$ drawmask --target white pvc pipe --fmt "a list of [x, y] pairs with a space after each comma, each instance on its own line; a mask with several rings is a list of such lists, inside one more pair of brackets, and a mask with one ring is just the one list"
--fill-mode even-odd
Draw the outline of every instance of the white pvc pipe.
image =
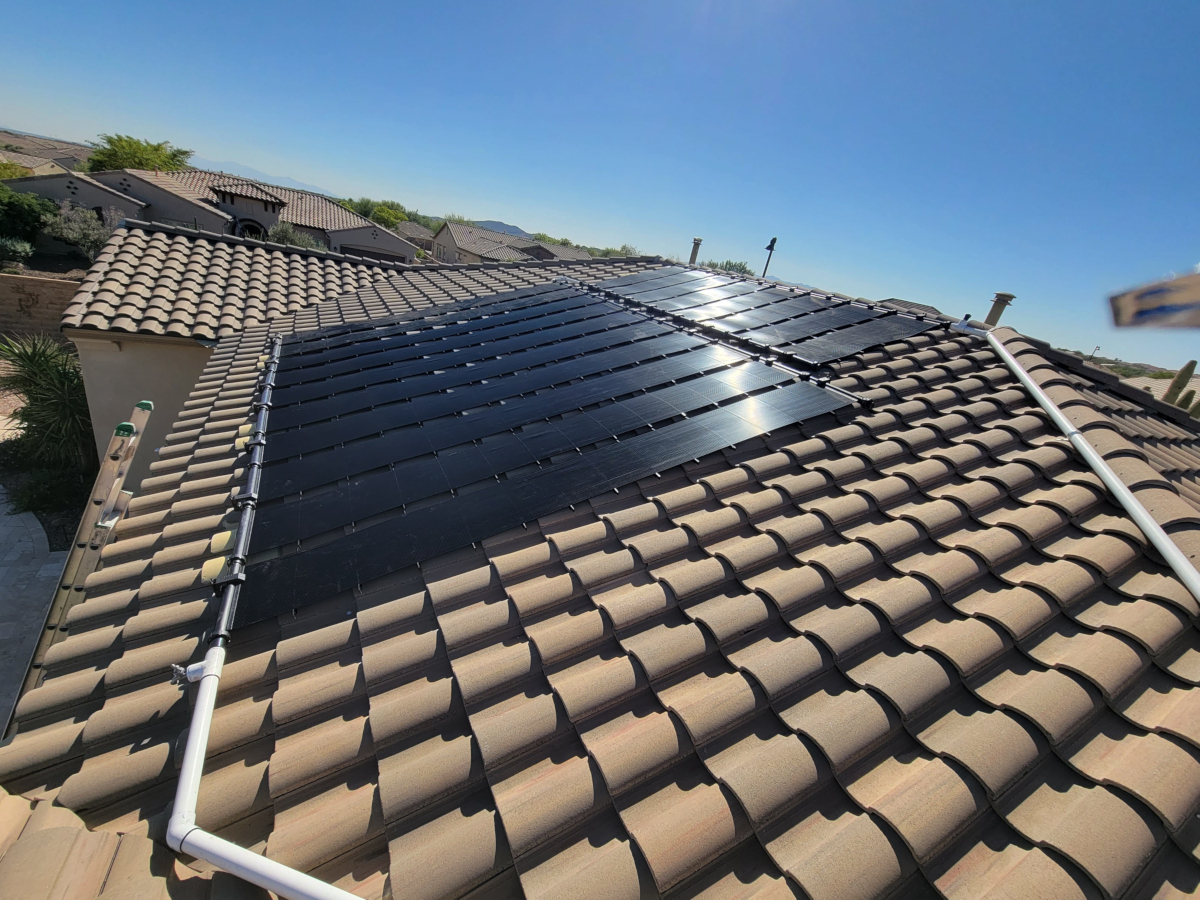
[[995, 335], [975, 328], [965, 319], [952, 326], [952, 330], [985, 338], [991, 347], [1033, 397], [1111, 492], [1195, 598], [1200, 602], [1200, 573], [1131, 491], [1078, 429], [1069, 420]]
[[224, 647], [218, 643], [209, 649], [203, 661], [187, 668], [188, 679], [199, 683], [172, 812], [167, 828], [167, 842], [171, 849], [202, 859], [223, 870], [290, 900], [357, 900], [354, 895], [204, 831], [196, 825], [196, 806], [225, 653]]

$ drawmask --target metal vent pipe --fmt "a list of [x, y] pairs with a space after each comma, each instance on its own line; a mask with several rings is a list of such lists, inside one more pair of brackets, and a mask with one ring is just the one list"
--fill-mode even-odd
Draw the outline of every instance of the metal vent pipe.
[[697, 261], [700, 247], [703, 239], [699, 237], [694, 237], [689, 262], [690, 265], [695, 265]]

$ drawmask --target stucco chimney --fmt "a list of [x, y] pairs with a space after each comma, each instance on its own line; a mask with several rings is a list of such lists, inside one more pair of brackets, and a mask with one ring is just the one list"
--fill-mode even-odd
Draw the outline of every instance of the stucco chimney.
[[999, 322], [1002, 315], [1006, 307], [1015, 299], [1015, 295], [1005, 292], [996, 292], [992, 307], [985, 320], [985, 324], [989, 326], [996, 326]]
[[693, 240], [693, 245], [690, 256], [689, 264], [694, 265], [696, 264], [700, 247], [702, 242], [702, 238], [696, 236]]

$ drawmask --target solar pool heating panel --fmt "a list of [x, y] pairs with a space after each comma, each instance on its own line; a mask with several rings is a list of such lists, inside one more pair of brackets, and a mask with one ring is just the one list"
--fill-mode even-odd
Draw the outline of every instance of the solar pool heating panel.
[[814, 365], [820, 365], [853, 355], [871, 347], [913, 336], [939, 326], [939, 322], [931, 320], [924, 321], [900, 315], [889, 315], [850, 328], [836, 331], [796, 343], [786, 348], [788, 353]]
[[532, 333], [554, 326], [560, 326], [604, 316], [609, 313], [611, 305], [596, 302], [594, 296], [549, 304], [538, 310], [538, 315], [520, 317], [498, 316], [436, 329], [427, 329], [375, 341], [360, 341], [340, 347], [335, 355], [314, 354], [313, 358], [284, 371], [288, 378], [277, 387], [281, 390], [303, 382], [314, 381], [359, 369], [472, 346], [519, 334]]
[[[752, 397], [629, 439], [598, 448], [563, 463], [420, 508], [300, 552], [251, 564], [235, 624], [243, 626], [302, 607], [363, 583], [516, 526], [563, 507], [754, 436], [785, 421], [786, 414]], [[796, 385], [799, 405], [815, 416], [847, 404], [846, 400], [812, 385]]]

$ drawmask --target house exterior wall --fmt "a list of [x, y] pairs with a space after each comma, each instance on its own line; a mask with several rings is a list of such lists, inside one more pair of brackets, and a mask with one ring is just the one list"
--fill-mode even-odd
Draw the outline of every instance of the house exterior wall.
[[45, 333], [58, 337], [59, 325], [63, 314], [80, 283], [73, 281], [12, 275], [0, 275], [0, 334], [7, 336]]
[[67, 168], [52, 160], [47, 161], [31, 169], [32, 174], [36, 176], [56, 174], [64, 174], [68, 172]]
[[229, 233], [232, 228], [231, 220], [215, 208], [208, 208], [181, 197], [170, 191], [145, 181], [122, 170], [92, 173], [92, 177], [109, 187], [141, 200], [146, 206], [140, 216], [130, 215], [131, 217], [188, 227], [194, 227], [219, 233]]
[[64, 329], [64, 333], [78, 348], [98, 455], [104, 452], [117, 424], [128, 419], [135, 404], [141, 400], [151, 400], [155, 407], [126, 480], [127, 488], [138, 485], [149, 473], [149, 465], [157, 459], [156, 451], [164, 442], [211, 355], [211, 349], [191, 340], [101, 333], [76, 329]]
[[374, 253], [381, 254], [384, 258], [397, 259], [406, 263], [412, 263], [416, 257], [416, 246], [381, 227], [364, 226], [362, 227], [328, 232], [330, 249], [336, 252], [369, 257]]
[[272, 204], [266, 201], [245, 197], [235, 196], [232, 203], [219, 201], [218, 208], [239, 220], [239, 226], [255, 223], [266, 233], [280, 218], [280, 214], [277, 210], [279, 204]]
[[137, 204], [138, 197], [132, 196], [125, 200], [86, 181], [69, 173], [40, 177], [27, 177], [4, 182], [13, 190], [19, 193], [32, 193], [57, 203], [65, 200], [90, 209], [115, 207], [123, 212], [123, 217], [137, 218], [144, 214], [142, 205]]
[[433, 255], [438, 261], [446, 263], [457, 263], [462, 261], [460, 258], [461, 254], [449, 229], [444, 226], [434, 235], [433, 248]]

